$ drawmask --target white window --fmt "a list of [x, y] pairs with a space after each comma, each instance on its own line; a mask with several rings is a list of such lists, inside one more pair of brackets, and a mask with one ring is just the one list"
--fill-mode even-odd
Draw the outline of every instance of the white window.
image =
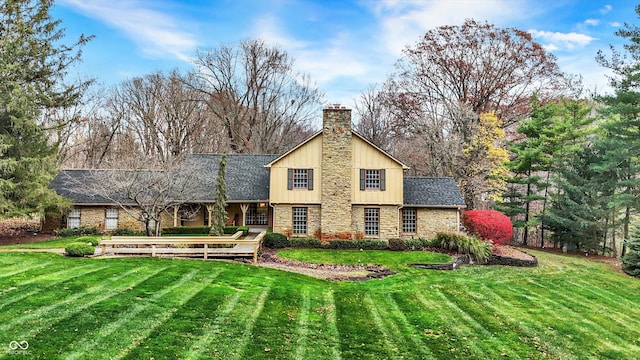
[[367, 190], [373, 190], [386, 191], [386, 173], [385, 169], [360, 169], [360, 190], [364, 191]]
[[365, 235], [370, 236], [375, 236], [379, 235], [379, 208], [364, 208], [364, 223]]
[[289, 190], [298, 189], [313, 190], [313, 169], [292, 169], [288, 169], [287, 189]]
[[108, 208], [107, 210], [106, 208], [105, 225], [105, 230], [112, 230], [117, 229], [118, 225], [118, 209], [116, 208]]
[[402, 211], [402, 229], [403, 233], [416, 233], [416, 208], [404, 208]]
[[80, 210], [78, 209], [74, 209], [69, 212], [67, 216], [67, 228], [79, 228], [80, 226]]
[[307, 234], [307, 207], [293, 207], [293, 234], [303, 235]]

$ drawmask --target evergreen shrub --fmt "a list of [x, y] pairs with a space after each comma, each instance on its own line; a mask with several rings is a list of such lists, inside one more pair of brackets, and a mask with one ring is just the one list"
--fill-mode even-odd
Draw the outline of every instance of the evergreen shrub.
[[320, 240], [315, 238], [294, 238], [296, 237], [289, 239], [289, 246], [292, 247], [301, 247], [314, 248], [318, 248], [322, 247], [322, 244]]
[[94, 255], [95, 251], [93, 246], [85, 242], [73, 242], [68, 244], [65, 248], [65, 252], [66, 252], [68, 256], [75, 257], [83, 257], [89, 255]]
[[167, 227], [162, 229], [162, 234], [169, 235], [196, 235], [209, 234], [210, 227], [206, 226], [186, 227], [188, 226], [180, 226], [178, 227]]
[[79, 242], [91, 244], [92, 246], [96, 246], [98, 245], [100, 240], [97, 237], [93, 236], [81, 236], [76, 239], [75, 242]]
[[136, 233], [133, 229], [129, 228], [116, 228], [118, 229], [114, 229], [111, 234], [114, 236], [132, 236], [136, 235]]
[[351, 249], [374, 250], [383, 250], [388, 248], [388, 242], [384, 240], [372, 239], [362, 239], [358, 240], [333, 240], [328, 242], [324, 247], [331, 249]]
[[406, 243], [403, 239], [395, 238], [393, 238], [388, 240], [388, 246], [389, 250], [396, 251], [402, 251], [407, 249], [408, 247]]
[[284, 234], [278, 233], [268, 232], [264, 238], [263, 244], [265, 247], [275, 249], [289, 247], [290, 245], [289, 241]]
[[500, 212], [493, 210], [471, 210], [463, 212], [462, 223], [468, 232], [485, 240], [489, 240], [498, 245], [508, 244], [513, 234], [513, 227], [510, 219], [505, 215]]
[[82, 235], [96, 235], [100, 233], [97, 228], [93, 227], [80, 227], [78, 228], [63, 228], [58, 230], [58, 235], [61, 237], [84, 236]]

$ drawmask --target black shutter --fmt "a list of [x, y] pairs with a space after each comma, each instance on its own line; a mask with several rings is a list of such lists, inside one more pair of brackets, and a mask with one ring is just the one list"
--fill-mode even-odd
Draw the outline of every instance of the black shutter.
[[386, 189], [386, 173], [385, 169], [380, 169], [380, 189], [381, 191], [385, 191]]
[[313, 169], [308, 169], [307, 173], [308, 177], [307, 182], [308, 180], [307, 186], [308, 184], [308, 190], [313, 190], [313, 184], [314, 180], [313, 173]]
[[360, 189], [361, 191], [365, 190], [365, 171], [364, 169], [360, 169]]
[[290, 190], [294, 189], [293, 188], [293, 169], [289, 168], [288, 171], [287, 189]]

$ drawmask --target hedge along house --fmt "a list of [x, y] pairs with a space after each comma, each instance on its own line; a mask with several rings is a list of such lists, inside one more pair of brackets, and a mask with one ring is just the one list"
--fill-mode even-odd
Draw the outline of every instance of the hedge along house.
[[[317, 237], [326, 240], [334, 239], [418, 237], [430, 237], [439, 231], [458, 231], [460, 222], [460, 210], [465, 207], [463, 196], [452, 178], [422, 177], [409, 177], [404, 175], [408, 167], [352, 130], [351, 125], [351, 110], [332, 106], [323, 110], [323, 129], [282, 155], [227, 154], [226, 180], [228, 199], [228, 224], [263, 228], [272, 227], [273, 231], [301, 237]], [[197, 226], [210, 225], [211, 205], [214, 201], [214, 185], [221, 155], [211, 154], [191, 154], [185, 162], [197, 169], [193, 195], [188, 205], [177, 206], [163, 216], [163, 226]], [[108, 214], [113, 219], [114, 203], [91, 201], [75, 183], [82, 182], [87, 170], [67, 170], [59, 173], [50, 186], [74, 202], [75, 208], [66, 219], [66, 226], [93, 226], [97, 223], [105, 230], [127, 223], [130, 228], [140, 229], [143, 225], [134, 226], [123, 216], [116, 225], [112, 219], [108, 225]]]

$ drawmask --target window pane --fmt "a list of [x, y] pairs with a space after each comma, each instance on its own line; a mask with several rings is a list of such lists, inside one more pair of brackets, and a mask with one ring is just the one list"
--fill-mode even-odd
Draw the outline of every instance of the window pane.
[[69, 212], [67, 218], [67, 227], [70, 228], [79, 228], [80, 226], [80, 210], [78, 209], [74, 209]]
[[299, 189], [307, 189], [308, 187], [308, 174], [307, 169], [294, 169], [293, 174], [293, 187]]
[[111, 208], [106, 210], [105, 225], [105, 229], [108, 230], [112, 230], [117, 228], [118, 226], [118, 209]]
[[403, 208], [402, 217], [403, 215], [402, 221], [403, 219], [402, 226], [402, 231], [405, 233], [415, 233], [416, 231], [416, 209], [408, 208], [404, 209]]
[[365, 170], [365, 189], [379, 189], [380, 187], [380, 171], [378, 170]]
[[258, 204], [252, 202], [249, 206], [246, 216], [246, 225], [268, 225], [267, 213], [268, 209], [266, 206], [261, 208], [258, 207]]
[[293, 207], [293, 234], [307, 234], [307, 207]]
[[365, 216], [365, 222], [364, 226], [365, 230], [365, 235], [379, 235], [379, 209], [375, 208], [364, 208]]

